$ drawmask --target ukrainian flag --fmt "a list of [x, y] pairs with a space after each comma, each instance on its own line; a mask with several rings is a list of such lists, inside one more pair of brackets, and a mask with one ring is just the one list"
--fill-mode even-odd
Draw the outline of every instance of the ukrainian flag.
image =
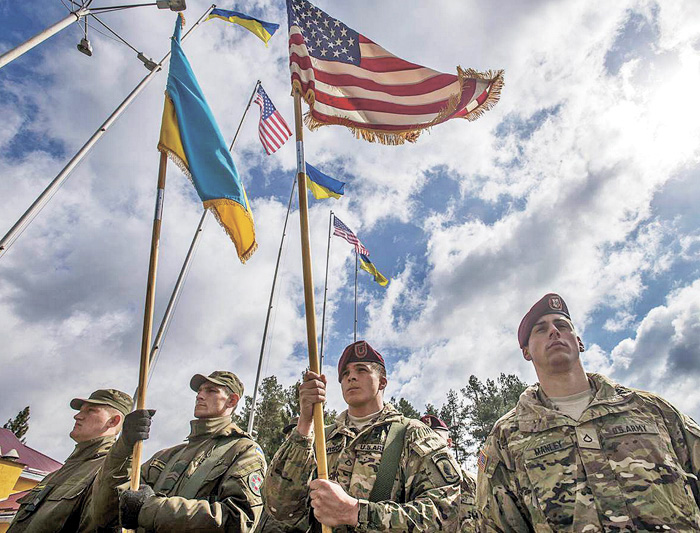
[[384, 286], [388, 285], [388, 279], [380, 273], [366, 255], [362, 254], [359, 254], [360, 268], [371, 274], [379, 285]]
[[248, 30], [257, 36], [267, 44], [269, 40], [279, 27], [278, 24], [263, 21], [242, 13], [234, 11], [216, 8], [212, 10], [207, 19], [217, 18], [240, 25]]
[[257, 248], [253, 217], [245, 191], [232, 157], [180, 44], [181, 20], [179, 15], [171, 43], [171, 59], [158, 150], [167, 154], [191, 180], [205, 208], [210, 209], [234, 243], [241, 263], [250, 258]]
[[330, 177], [326, 175], [308, 163], [306, 163], [306, 178], [307, 186], [311, 191], [316, 200], [324, 199], [332, 197], [338, 200], [344, 193], [344, 189], [345, 183]]

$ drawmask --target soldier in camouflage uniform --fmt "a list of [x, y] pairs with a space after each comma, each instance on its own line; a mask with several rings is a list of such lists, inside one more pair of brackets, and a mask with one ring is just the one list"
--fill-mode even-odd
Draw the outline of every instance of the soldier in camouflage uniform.
[[[476, 476], [463, 468], [460, 463], [461, 477], [462, 475], [459, 519], [459, 529], [460, 533], [470, 533], [478, 531], [477, 527], [478, 523], [478, 513], [476, 503]], [[449, 448], [453, 448], [453, 443], [449, 433], [449, 428], [443, 420], [433, 415], [424, 415], [420, 420], [430, 427], [439, 436], [446, 442]]]
[[[8, 531], [14, 533], [93, 532], [97, 526], [93, 509], [93, 483], [96, 475], [121, 429], [125, 415], [132, 409], [132, 398], [127, 394], [114, 389], [95, 390], [88, 399], [76, 398], [69, 403], [72, 408], [79, 411], [74, 417], [76, 421], [70, 436], [77, 444], [74, 450], [62, 467], [45, 478], [25, 496], [19, 500], [20, 507]], [[116, 491], [105, 496], [116, 506]], [[123, 475], [120, 482], [124, 482], [127, 478]]]
[[[296, 526], [284, 524], [274, 519], [263, 509], [260, 519], [253, 533], [305, 533], [306, 530], [296, 527]], [[298, 417], [294, 417], [283, 429], [283, 433], [286, 437], [295, 428], [298, 422]]]
[[[119, 497], [119, 516], [122, 527], [145, 532], [167, 532], [172, 533], [188, 531], [246, 533], [254, 529], [262, 511], [261, 487], [266, 466], [262, 450], [252, 438], [231, 421], [231, 416], [243, 393], [243, 385], [234, 373], [217, 370], [206, 377], [200, 374], [193, 376], [189, 385], [197, 394], [193, 420], [187, 442], [158, 452], [141, 467], [141, 486], [138, 491], [124, 490]], [[110, 451], [109, 465], [118, 465], [130, 455], [133, 447], [120, 439]], [[110, 471], [106, 466], [99, 479], [102, 483], [101, 490], [111, 490]], [[101, 512], [106, 515], [114, 511], [102, 508]], [[148, 432], [141, 437], [148, 438]]]
[[516, 407], [497, 422], [478, 459], [479, 469], [477, 499], [481, 514], [483, 531], [594, 532], [664, 531], [687, 532], [700, 530], [697, 477], [700, 473], [700, 426], [655, 394], [624, 387], [599, 374], [586, 374], [578, 357], [584, 346], [576, 334], [566, 305], [559, 295], [549, 294], [536, 303], [520, 324], [518, 336], [525, 359], [533, 361], [540, 382], [522, 394]]
[[[359, 341], [347, 347], [339, 360], [338, 373], [344, 399], [349, 406], [326, 431], [329, 480], [313, 479], [316, 467], [312, 443], [313, 404], [325, 401], [326, 377], [308, 372], [300, 389], [300, 419], [296, 427], [274, 457], [263, 488], [266, 509], [275, 519], [304, 528], [320, 523], [332, 527], [335, 532], [360, 531], [455, 531], [457, 527], [460, 477], [459, 466], [443, 441], [421, 421], [404, 418], [392, 405], [383, 403], [383, 392], [387, 383], [383, 357], [364, 341]], [[385, 468], [389, 462], [382, 463], [382, 457], [394, 456], [396, 461], [392, 468]], [[386, 490], [387, 497], [380, 497], [374, 489], [376, 484]], [[395, 471], [381, 482], [381, 472]], [[403, 431], [403, 439], [395, 437]], [[397, 454], [390, 451], [396, 445]]]

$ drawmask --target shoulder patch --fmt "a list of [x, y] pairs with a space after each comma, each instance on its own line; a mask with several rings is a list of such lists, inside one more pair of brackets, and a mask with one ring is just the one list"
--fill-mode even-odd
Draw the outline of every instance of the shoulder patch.
[[482, 448], [479, 452], [477, 459], [477, 465], [480, 471], [485, 472], [489, 460], [488, 456]]
[[249, 474], [247, 481], [249, 487], [253, 493], [257, 496], [261, 496], [261, 489], [263, 482], [263, 477], [260, 471], [256, 471]]
[[264, 452], [260, 446], [256, 444], [255, 451], [263, 460], [266, 460]]
[[432, 456], [432, 460], [440, 473], [446, 482], [451, 484], [459, 482], [461, 478], [459, 470], [455, 460], [449, 451], [443, 451], [436, 453]]

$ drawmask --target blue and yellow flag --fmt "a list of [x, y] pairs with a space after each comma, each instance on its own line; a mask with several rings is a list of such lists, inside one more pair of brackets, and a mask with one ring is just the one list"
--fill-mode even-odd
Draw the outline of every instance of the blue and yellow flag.
[[178, 16], [171, 44], [171, 57], [158, 150], [167, 154], [191, 180], [205, 208], [211, 210], [235, 244], [239, 258], [243, 263], [252, 256], [257, 247], [253, 217], [245, 191], [232, 157], [180, 44], [181, 20]]
[[367, 255], [359, 254], [360, 268], [371, 274], [379, 285], [384, 286], [388, 285], [388, 279], [379, 272], [374, 265], [369, 259]]
[[279, 27], [279, 25], [261, 20], [239, 12], [216, 8], [212, 10], [207, 19], [217, 18], [240, 25], [248, 30], [265, 42], [266, 46], [271, 37]]
[[308, 163], [306, 163], [307, 186], [310, 190], [316, 200], [324, 199], [332, 197], [338, 200], [344, 193], [344, 189], [345, 183], [330, 177], [320, 171]]

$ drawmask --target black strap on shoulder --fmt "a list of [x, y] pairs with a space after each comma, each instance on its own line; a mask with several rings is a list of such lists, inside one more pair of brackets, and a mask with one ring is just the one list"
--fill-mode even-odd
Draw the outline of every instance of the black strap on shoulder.
[[369, 502], [377, 502], [390, 500], [394, 481], [396, 477], [403, 448], [405, 436], [408, 425], [406, 421], [393, 422], [390, 427], [385, 441], [383, 454], [379, 465], [374, 485], [369, 496]]

